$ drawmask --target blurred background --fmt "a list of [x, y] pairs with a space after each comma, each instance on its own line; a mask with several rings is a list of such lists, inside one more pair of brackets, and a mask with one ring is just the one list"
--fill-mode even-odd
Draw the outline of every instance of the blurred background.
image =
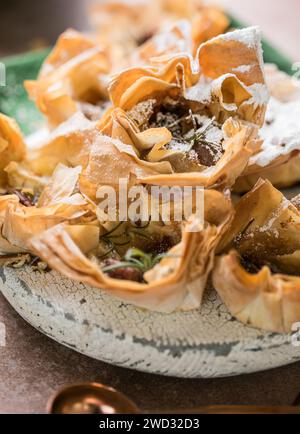
[[69, 27], [73, 27], [79, 30], [84, 30], [88, 28], [87, 9], [92, 0], [0, 0], [0, 56], [5, 56], [11, 54], [19, 53], [29, 49], [36, 48], [53, 44], [56, 40], [59, 34]]
[[[88, 29], [88, 22], [86, 10], [88, 6], [96, 0], [0, 0], [0, 56], [18, 53], [29, 49], [43, 47], [54, 43], [58, 35], [68, 27], [74, 27], [79, 30]], [[300, 0], [218, 0], [213, 3], [223, 3], [229, 11], [247, 23], [260, 25], [266, 37], [276, 46], [281, 49], [294, 60], [300, 61]]]

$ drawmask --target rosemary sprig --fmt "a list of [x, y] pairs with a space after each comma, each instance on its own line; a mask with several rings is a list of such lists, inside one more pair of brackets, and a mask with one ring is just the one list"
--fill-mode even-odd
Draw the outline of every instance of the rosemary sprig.
[[[184, 122], [191, 122], [193, 126], [194, 133], [196, 132], [197, 128], [197, 123], [196, 118], [191, 109], [189, 109], [189, 114], [187, 115], [185, 115], [179, 118], [172, 123], [166, 126], [171, 131], [174, 138], [178, 140], [180, 140], [182, 139], [182, 132], [181, 133], [181, 134], [178, 134], [174, 131], [171, 130], [175, 128], [179, 125]], [[181, 127], [181, 132], [182, 130], [182, 128]]]
[[[141, 232], [148, 228], [151, 222], [150, 218], [149, 221], [143, 226], [138, 226], [132, 222], [130, 223], [132, 228], [126, 227], [124, 231], [116, 236], [115, 232], [125, 223], [121, 222], [114, 228], [100, 237], [100, 240], [103, 241], [111, 246], [111, 249], [103, 256], [105, 257], [114, 250], [116, 250], [116, 247], [122, 247], [127, 245], [131, 243], [132, 233], [145, 239], [149, 239], [149, 236], [145, 233]], [[124, 238], [125, 236], [125, 240], [119, 242], [116, 240]]]
[[108, 256], [115, 250], [113, 246], [112, 248], [111, 248], [102, 255], [100, 256], [99, 257], [100, 260], [104, 259]]
[[140, 270], [143, 271], [143, 267], [138, 264], [132, 263], [133, 262], [128, 262], [122, 261], [124, 262], [120, 262], [117, 264], [112, 265], [103, 267], [102, 270], [103, 273], [108, 273], [119, 269], [130, 268], [135, 268]]
[[210, 147], [218, 146], [218, 143], [213, 142], [206, 139], [206, 135], [208, 131], [212, 128], [215, 121], [215, 116], [211, 119], [204, 125], [199, 128], [199, 122], [197, 122], [197, 115], [193, 114], [192, 110], [190, 108], [189, 114], [178, 119], [167, 127], [172, 131], [172, 129], [181, 123], [185, 121], [191, 123], [192, 125], [191, 129], [185, 135], [181, 134], [180, 135], [173, 133], [173, 137], [175, 141], [177, 140], [182, 141], [183, 139], [186, 144], [189, 144], [189, 148], [186, 152], [188, 153], [193, 150], [193, 148], [197, 145], [203, 146]]
[[102, 268], [103, 273], [108, 273], [119, 269], [130, 268], [134, 268], [140, 270], [143, 274], [156, 266], [163, 258], [170, 257], [178, 258], [178, 256], [166, 254], [161, 254], [154, 256], [152, 254], [148, 254], [136, 248], [130, 248], [124, 256], [124, 260], [119, 262], [116, 264], [106, 266]]
[[145, 239], [149, 239], [150, 238], [149, 235], [146, 234], [141, 232], [141, 231], [138, 230], [138, 228], [136, 229], [132, 229], [131, 232], [132, 233], [140, 237]]
[[193, 142], [193, 145], [202, 141], [205, 141], [205, 135], [213, 125], [215, 118], [212, 118], [207, 124], [197, 130], [194, 130], [194, 135], [188, 138], [186, 138], [187, 141], [192, 142]]
[[194, 116], [191, 109], [190, 111], [189, 109], [189, 114], [187, 115], [185, 115], [179, 118], [175, 121], [169, 125], [168, 126], [169, 128], [173, 128], [175, 127], [182, 122], [185, 121], [191, 120], [194, 126], [196, 125], [195, 117]]
[[108, 232], [107, 232], [100, 238], [109, 238], [110, 236], [111, 235], [115, 233], [123, 224], [125, 222], [119, 222], [117, 226]]

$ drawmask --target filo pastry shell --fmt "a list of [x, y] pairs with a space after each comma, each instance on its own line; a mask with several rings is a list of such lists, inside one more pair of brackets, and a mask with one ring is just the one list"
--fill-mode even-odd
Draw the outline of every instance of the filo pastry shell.
[[93, 40], [74, 30], [68, 30], [62, 34], [52, 52], [46, 60], [36, 81], [26, 81], [25, 86], [30, 98], [35, 102], [39, 110], [47, 117], [50, 127], [54, 128], [66, 120], [73, 115], [86, 104], [96, 106], [96, 104], [107, 100], [106, 81], [106, 76], [110, 69], [110, 64], [104, 49], [96, 44]]
[[[260, 142], [257, 138], [257, 127], [253, 125], [243, 123], [237, 120], [229, 119], [225, 122], [222, 129], [225, 139], [223, 145], [225, 151], [220, 160], [212, 167], [203, 167], [202, 171], [185, 173], [174, 173], [171, 163], [166, 159], [174, 153], [171, 151], [166, 151], [161, 148], [172, 140], [172, 134], [165, 128], [150, 129], [140, 133], [123, 110], [117, 109], [112, 113], [113, 122], [109, 125], [113, 128], [105, 128], [105, 131], [114, 138], [117, 138], [128, 145], [131, 145], [137, 158], [142, 165], [147, 164], [153, 167], [158, 173], [152, 175], [145, 176], [141, 174], [138, 177], [138, 182], [146, 184], [163, 185], [192, 186], [201, 185], [207, 188], [214, 186], [223, 187], [231, 187], [235, 182], [240, 173], [245, 169], [251, 156], [260, 149]], [[150, 155], [152, 157], [149, 162], [139, 159], [140, 154], [152, 148]]]
[[97, 189], [105, 182], [105, 185], [111, 186], [118, 192], [120, 179], [126, 179], [129, 186], [137, 184], [138, 180], [148, 176], [154, 176], [159, 174], [161, 170], [168, 170], [168, 163], [150, 163], [139, 159], [131, 146], [127, 145], [123, 142], [100, 134], [95, 140], [90, 150], [87, 164], [84, 168], [80, 177], [79, 187], [81, 192], [95, 202]]
[[238, 193], [248, 191], [255, 185], [259, 178], [267, 179], [278, 188], [290, 187], [300, 181], [300, 128], [299, 124], [300, 112], [300, 81], [280, 71], [273, 65], [266, 65], [266, 78], [270, 91], [271, 97], [266, 116], [266, 122], [260, 133], [261, 138], [263, 141], [262, 149], [258, 154], [251, 158], [243, 176], [237, 182], [235, 189]]
[[252, 260], [256, 263], [262, 261], [272, 262], [274, 258], [284, 255], [291, 254], [300, 249], [300, 214], [299, 209], [268, 181], [264, 180], [260, 180], [252, 190], [240, 199], [235, 208], [235, 217], [230, 229], [222, 241], [223, 248], [227, 250], [231, 247], [236, 247], [240, 254]]
[[153, 98], [162, 100], [169, 95], [173, 97], [182, 96], [187, 100], [198, 104], [209, 109], [218, 122], [232, 116], [237, 116], [242, 119], [261, 126], [264, 121], [264, 117], [268, 100], [268, 94], [264, 78], [260, 31], [255, 27], [249, 28], [221, 35], [203, 44], [199, 48], [196, 59], [185, 53], [163, 56], [153, 60], [153, 65], [149, 67], [130, 68], [114, 76], [109, 87], [110, 96], [114, 106], [121, 108], [126, 111], [131, 110], [137, 103]]
[[105, 290], [110, 294], [126, 302], [148, 309], [167, 313], [180, 309], [189, 310], [200, 306], [203, 292], [205, 288], [208, 276], [213, 266], [214, 254], [219, 242], [231, 219], [232, 213], [232, 208], [230, 203], [222, 194], [215, 191], [206, 191], [205, 196], [205, 228], [199, 226], [199, 222], [193, 217], [187, 222], [183, 223], [182, 234], [182, 241], [168, 252], [167, 256], [153, 269], [144, 275], [145, 284], [113, 279], [102, 273], [100, 267], [93, 261], [88, 259], [82, 252], [64, 225], [60, 225], [47, 231], [32, 239], [31, 244], [33, 251], [53, 268], [70, 278]]
[[293, 324], [299, 323], [300, 317], [300, 278], [294, 276], [279, 274], [272, 274], [268, 267], [264, 267], [261, 271], [256, 274], [251, 274], [244, 269], [240, 262], [238, 252], [232, 251], [231, 253], [218, 259], [213, 275], [213, 279], [214, 285], [225, 304], [228, 308], [233, 316], [243, 323], [262, 329], [269, 331], [281, 333], [291, 333]]
[[12, 162], [19, 162], [25, 158], [26, 152], [26, 146], [22, 136], [22, 134], [16, 122], [12, 119], [0, 113], [0, 187], [5, 188], [7, 183], [7, 175], [4, 169]]
[[[185, 51], [187, 47], [189, 52], [194, 53], [201, 43], [224, 32], [228, 27], [229, 23], [227, 18], [220, 8], [205, 5], [202, 1], [195, 0], [177, 1], [153, 0], [118, 1], [114, 0], [108, 0], [94, 5], [90, 8], [90, 15], [92, 23], [96, 31], [97, 39], [100, 43], [108, 46], [112, 56], [114, 65], [126, 65], [131, 53], [134, 59], [140, 58], [145, 60], [158, 55], [170, 49], [174, 52], [174, 33], [169, 35], [169, 40], [166, 30], [178, 20], [186, 20], [189, 24], [189, 46], [180, 50], [180, 46], [176, 47], [176, 52]], [[114, 25], [110, 26], [112, 21]]]
[[[246, 166], [251, 155], [259, 149], [261, 143], [256, 139], [257, 133], [257, 128], [253, 126], [242, 124], [241, 122], [228, 119], [223, 126], [223, 131], [226, 138], [224, 145], [225, 151], [223, 156], [217, 164], [210, 168], [203, 168], [202, 172], [196, 172], [182, 174], [173, 172], [172, 164], [165, 158], [172, 155], [173, 151], [167, 151], [160, 149], [172, 140], [172, 134], [165, 128], [160, 128], [150, 129], [140, 132], [136, 126], [123, 110], [119, 109], [115, 109], [111, 114], [108, 124], [104, 125], [102, 129], [103, 133], [126, 144], [129, 151], [131, 145], [133, 149], [131, 153], [141, 165], [147, 165], [158, 172], [152, 175], [145, 176], [140, 173], [138, 177], [138, 182], [147, 184], [166, 185], [175, 185], [192, 186], [201, 184], [206, 187], [217, 186], [229, 187], [233, 185], [236, 179]], [[151, 149], [153, 159], [149, 161], [140, 160], [141, 153]]]
[[73, 168], [80, 165], [83, 169], [80, 178], [80, 187], [82, 192], [93, 199], [98, 188], [105, 181], [106, 185], [111, 185], [118, 189], [119, 178], [125, 178], [131, 182], [140, 177], [156, 175], [162, 172], [171, 172], [171, 168], [168, 162], [150, 163], [139, 159], [131, 146], [124, 141], [103, 135], [99, 123], [88, 121], [79, 111], [68, 120], [51, 133], [50, 137], [43, 143], [29, 151], [26, 159], [21, 167], [10, 167], [15, 172], [9, 174], [20, 180], [20, 172], [26, 170], [44, 179], [52, 175], [58, 163]]
[[218, 37], [200, 46], [198, 61], [193, 61], [191, 57], [185, 54], [157, 59], [158, 65], [148, 68], [132, 68], [121, 73], [114, 78], [110, 86], [110, 93], [114, 106], [119, 107], [102, 120], [102, 131], [106, 134], [120, 139], [133, 146], [138, 156], [145, 150], [150, 151], [147, 158], [151, 162], [166, 162], [173, 152], [163, 148], [173, 138], [167, 128], [151, 129], [140, 131], [129, 118], [127, 112], [133, 109], [136, 105], [152, 98], [159, 102], [168, 96], [174, 99], [183, 97], [188, 104], [197, 104], [223, 125], [224, 142], [223, 147], [225, 152], [216, 165], [209, 168], [199, 168], [199, 172], [169, 174], [168, 172], [158, 176], [140, 179], [142, 183], [178, 185], [190, 185], [201, 184], [207, 187], [220, 184], [230, 187], [247, 166], [250, 157], [259, 151], [260, 142], [257, 138], [257, 129], [256, 124], [260, 125], [263, 121], [268, 97], [264, 82], [259, 31], [255, 27]]
[[97, 122], [91, 122], [80, 112], [76, 112], [73, 116], [59, 126], [49, 134], [45, 140], [42, 140], [34, 146], [29, 147], [27, 156], [23, 163], [24, 167], [30, 170], [38, 176], [51, 176], [57, 165], [61, 163], [67, 166], [74, 167], [79, 165], [85, 167], [88, 161], [90, 149], [96, 137], [101, 134]]
[[187, 19], [191, 24], [191, 33], [193, 45], [192, 49], [192, 53], [195, 54], [200, 44], [208, 40], [225, 32], [225, 31], [229, 26], [229, 21], [222, 9], [216, 6], [207, 5], [207, 2], [200, 0], [158, 0], [161, 8], [163, 17], [165, 22], [176, 20]]
[[158, 0], [136, 0], [132, 1], [124, 0], [104, 0], [90, 6], [90, 20], [96, 32], [96, 37], [98, 42], [108, 47], [114, 65], [123, 64], [134, 49], [139, 45], [156, 33], [162, 23], [162, 19], [160, 6]]
[[70, 168], [60, 165], [57, 168], [52, 178], [40, 197], [39, 202], [36, 206], [28, 207], [22, 205], [16, 195], [0, 196], [0, 254], [3, 255], [26, 252], [30, 252], [30, 248], [28, 242], [32, 237], [58, 224], [67, 222], [73, 224], [83, 223], [94, 226], [96, 219], [93, 206], [89, 202], [85, 200], [81, 194], [74, 192], [78, 179], [81, 168]]
[[185, 19], [181, 19], [170, 25], [165, 25], [151, 38], [139, 47], [134, 50], [131, 56], [130, 61], [128, 66], [135, 65], [149, 64], [152, 58], [159, 57], [173, 53], [188, 53], [195, 55], [200, 44], [224, 32], [228, 26], [228, 20], [225, 16], [222, 11], [217, 8], [209, 7], [201, 9], [202, 11], [191, 17], [191, 13], [183, 14]]
[[184, 18], [190, 21], [192, 30], [193, 50], [194, 54], [201, 43], [205, 42], [220, 34], [224, 33], [229, 26], [229, 21], [223, 10], [219, 7], [207, 4], [207, 2], [200, 0], [188, 0], [184, 1], [178, 0], [159, 0], [164, 13], [172, 19], [180, 19]]
[[257, 134], [257, 128], [253, 126], [247, 125], [229, 118], [223, 126], [223, 131], [225, 138], [223, 145], [225, 150], [222, 156], [215, 166], [209, 167], [200, 172], [178, 173], [150, 176], [139, 179], [140, 182], [145, 184], [168, 185], [191, 186], [201, 185], [206, 188], [214, 187], [230, 188], [235, 182], [240, 173], [244, 170], [251, 155], [256, 152], [260, 146], [260, 142], [256, 140]]
[[152, 58], [160, 57], [169, 54], [174, 53], [174, 54], [183, 52], [192, 53], [193, 49], [192, 30], [190, 22], [186, 20], [181, 20], [169, 26], [165, 27], [143, 44], [135, 49], [131, 55], [129, 61], [129, 66], [145, 65], [149, 64]]
[[[251, 192], [241, 199], [236, 209], [236, 215], [220, 249], [228, 250], [231, 246], [236, 249], [217, 259], [216, 266], [213, 273], [213, 283], [220, 296], [233, 315], [242, 322], [263, 329], [283, 333], [291, 333], [293, 324], [300, 321], [300, 211], [293, 203], [289, 201], [267, 181], [260, 181]], [[246, 263], [262, 264], [260, 271], [248, 272], [241, 262], [241, 255]]]

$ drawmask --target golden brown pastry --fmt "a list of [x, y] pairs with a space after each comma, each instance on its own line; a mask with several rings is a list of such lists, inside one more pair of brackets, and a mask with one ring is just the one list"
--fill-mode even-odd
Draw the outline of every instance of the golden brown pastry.
[[[232, 209], [229, 201], [220, 193], [210, 190], [205, 193], [206, 204], [205, 209], [205, 225], [202, 231], [199, 225], [199, 221], [192, 217], [188, 222], [183, 223], [181, 242], [168, 249], [163, 256], [154, 257], [140, 252], [136, 249], [129, 250], [125, 256], [125, 264], [112, 259], [109, 259], [101, 263], [92, 254], [90, 259], [82, 252], [68, 226], [60, 225], [41, 234], [31, 240], [31, 249], [52, 267], [69, 278], [77, 280], [105, 290], [112, 295], [132, 304], [152, 310], [163, 312], [170, 312], [180, 309], [187, 310], [199, 307], [209, 274], [213, 266], [214, 254], [219, 242], [231, 219]], [[135, 270], [142, 271], [139, 282], [133, 280], [137, 278], [137, 274], [132, 271], [135, 263]], [[75, 232], [77, 227], [71, 227]], [[127, 280], [129, 272], [131, 279]]]
[[108, 47], [114, 64], [116, 65], [124, 62], [126, 56], [130, 55], [133, 50], [156, 33], [160, 26], [162, 18], [160, 6], [158, 0], [136, 0], [132, 1], [122, 0], [104, 0], [104, 1], [96, 3], [90, 7], [90, 16], [92, 24], [95, 29], [98, 42]]
[[20, 130], [16, 122], [12, 119], [0, 113], [0, 189], [5, 187], [7, 183], [7, 174], [5, 171], [6, 167], [12, 162], [19, 162], [25, 157], [26, 153], [26, 146]]
[[89, 151], [96, 138], [100, 133], [97, 122], [91, 122], [80, 112], [78, 112], [50, 133], [45, 140], [43, 140], [36, 146], [31, 146], [26, 159], [23, 163], [27, 168], [40, 177], [45, 176], [51, 176], [57, 165], [61, 163], [67, 166], [74, 167], [80, 165], [83, 167], [87, 164], [88, 160]]
[[61, 223], [69, 222], [70, 224], [83, 223], [90, 224], [97, 219], [94, 213], [94, 206], [81, 195], [76, 189], [79, 175], [81, 171], [81, 167], [73, 168], [68, 168], [60, 164], [54, 173], [52, 178], [38, 199], [22, 190], [12, 190], [11, 194], [0, 195], [0, 254], [5, 255], [13, 253], [31, 252], [28, 243], [31, 237]]
[[158, 58], [166, 55], [182, 53], [183, 52], [193, 54], [192, 28], [190, 22], [186, 20], [180, 20], [168, 25], [163, 28], [143, 44], [134, 50], [129, 58], [128, 66], [149, 65], [154, 58]]
[[80, 110], [89, 118], [96, 119], [100, 119], [102, 113], [106, 108], [106, 103], [108, 99], [106, 87], [106, 76], [110, 70], [110, 63], [105, 50], [91, 39], [80, 33], [73, 30], [68, 30], [62, 34], [52, 52], [46, 60], [36, 81], [26, 81], [25, 86], [31, 99], [34, 100], [38, 108], [46, 117], [51, 128], [55, 128]]
[[300, 237], [299, 226], [300, 222], [299, 209], [268, 181], [264, 180], [260, 180], [252, 190], [240, 199], [236, 206], [236, 213], [235, 218], [228, 233], [222, 242], [223, 248], [237, 247], [240, 253], [255, 261], [266, 260], [272, 261], [274, 257], [293, 253], [300, 248]]
[[215, 185], [231, 186], [246, 167], [250, 157], [259, 151], [260, 142], [257, 138], [257, 125], [262, 125], [268, 99], [268, 95], [264, 81], [260, 35], [255, 27], [217, 37], [202, 45], [196, 62], [187, 54], [165, 56], [156, 60], [152, 67], [147, 68], [143, 67], [128, 69], [115, 76], [110, 86], [110, 94], [114, 106], [119, 108], [112, 111], [100, 123], [103, 133], [119, 139], [133, 148], [139, 158], [153, 163], [168, 162], [174, 173], [170, 175], [169, 171], [160, 175], [141, 179], [142, 183], [178, 185], [203, 185], [207, 187]]
[[300, 321], [300, 212], [296, 205], [299, 201], [299, 197], [293, 202], [289, 201], [267, 181], [260, 180], [252, 191], [243, 197], [237, 205], [235, 217], [228, 232], [219, 247], [220, 251], [235, 249], [218, 259], [213, 274], [213, 284], [224, 302], [234, 316], [241, 321], [252, 326], [280, 333], [290, 333], [292, 324]]
[[[177, 0], [173, 1], [165, 0], [105, 0], [91, 6], [90, 11], [91, 22], [96, 30], [96, 36], [99, 43], [107, 47], [110, 53], [114, 70], [134, 64], [134, 60], [140, 63], [165, 52], [180, 51], [187, 51], [195, 54], [200, 44], [224, 32], [229, 26], [228, 18], [220, 8], [205, 5], [203, 1], [195, 0]], [[186, 20], [184, 25], [187, 29], [188, 36], [185, 32], [184, 38], [173, 30], [168, 30], [174, 23], [181, 20]], [[189, 43], [184, 50], [179, 49], [182, 45], [183, 39], [188, 39]], [[182, 27], [179, 22], [176, 27]]]
[[[31, 148], [25, 160], [19, 165], [11, 165], [6, 169], [11, 179], [16, 179], [20, 184], [23, 180], [29, 184], [34, 182], [33, 176], [39, 180], [51, 176], [59, 163], [71, 167], [81, 166], [84, 170], [82, 178], [86, 178], [86, 182], [93, 179], [96, 185], [101, 185], [104, 179], [107, 185], [111, 185], [110, 178], [113, 179], [114, 184], [118, 184], [118, 177], [129, 178], [135, 174], [135, 179], [139, 176], [155, 175], [159, 173], [172, 172], [168, 162], [154, 163], [140, 160], [130, 146], [120, 137], [115, 139], [102, 134], [101, 127], [101, 122], [92, 122], [86, 119], [82, 113], [78, 112], [52, 132], [47, 139], [38, 146]], [[119, 174], [117, 178], [114, 173]]]
[[300, 278], [296, 276], [279, 273], [272, 274], [269, 268], [266, 266], [256, 273], [250, 273], [241, 265], [239, 255], [234, 251], [218, 259], [213, 275], [214, 284], [224, 302], [229, 309], [232, 315], [236, 317], [239, 321], [264, 330], [281, 333], [291, 333], [293, 324], [299, 323], [300, 317]]

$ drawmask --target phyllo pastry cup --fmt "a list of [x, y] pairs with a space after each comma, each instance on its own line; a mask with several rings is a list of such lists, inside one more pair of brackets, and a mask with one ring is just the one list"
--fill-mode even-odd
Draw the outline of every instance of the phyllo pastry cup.
[[216, 267], [214, 271], [213, 278], [214, 284], [223, 301], [230, 311], [232, 315], [245, 324], [272, 332], [285, 333], [290, 334], [293, 330], [293, 325], [299, 323], [300, 317], [300, 278], [292, 275], [280, 274], [281, 273], [272, 274], [267, 265], [255, 274], [248, 272], [241, 263], [237, 252], [233, 251], [231, 253], [218, 259]]
[[94, 210], [94, 206], [85, 198], [80, 193], [77, 188], [78, 181], [81, 167], [71, 168], [62, 165], [58, 165], [54, 173], [52, 178], [48, 180], [48, 184], [36, 198], [34, 194], [28, 192], [30, 189], [13, 189], [7, 194], [0, 195], [0, 255], [4, 256], [20, 253], [30, 253], [29, 240], [34, 236], [52, 227], [62, 223], [77, 224], [84, 224], [94, 226], [97, 219]]
[[229, 21], [223, 10], [219, 7], [207, 4], [207, 2], [200, 0], [188, 0], [184, 1], [178, 0], [158, 0], [159, 5], [160, 3], [161, 14], [163, 18], [163, 22], [167, 22], [176, 20], [185, 19], [191, 23], [193, 46], [194, 55], [200, 44], [220, 34], [224, 33], [229, 26]]
[[182, 42], [182, 36], [172, 32], [168, 34], [168, 28], [178, 21], [184, 20], [188, 23], [189, 43], [188, 51], [194, 54], [200, 44], [224, 32], [229, 26], [228, 18], [220, 8], [207, 5], [198, 0], [173, 1], [165, 0], [137, 0], [133, 2], [124, 0], [107, 0], [96, 3], [90, 7], [90, 18], [95, 31], [97, 41], [103, 45], [107, 46], [112, 56], [114, 65], [119, 67], [134, 63], [128, 59], [149, 60], [152, 56], [156, 56], [164, 51], [173, 51], [175, 41], [176, 52], [184, 51], [187, 47], [183, 50], [178, 50], [178, 36]]
[[6, 187], [7, 183], [7, 174], [5, 170], [8, 165], [13, 162], [19, 162], [25, 158], [26, 152], [26, 146], [22, 136], [22, 134], [16, 122], [12, 119], [0, 113], [0, 191]]
[[10, 179], [15, 178], [19, 180], [26, 171], [32, 173], [41, 181], [52, 175], [58, 164], [62, 164], [69, 167], [81, 166], [83, 170], [80, 177], [80, 183], [88, 185], [89, 183], [95, 185], [86, 188], [95, 189], [105, 180], [107, 185], [118, 185], [119, 178], [136, 178], [156, 175], [168, 171], [169, 163], [165, 162], [152, 163], [139, 159], [132, 146], [127, 143], [125, 137], [110, 137], [103, 133], [102, 122], [92, 122], [85, 118], [83, 114], [78, 112], [52, 132], [46, 139], [41, 141], [37, 146], [30, 147], [26, 157], [20, 165], [11, 165], [5, 170], [9, 172]]
[[192, 28], [191, 23], [187, 20], [181, 20], [165, 26], [153, 36], [140, 46], [135, 49], [127, 59], [127, 67], [142, 65], [149, 65], [152, 59], [166, 55], [182, 53], [183, 52], [192, 54], [193, 50]]
[[[87, 256], [80, 248], [80, 234], [75, 232], [82, 230], [82, 226], [59, 225], [31, 239], [31, 248], [33, 252], [47, 262], [49, 266], [70, 278], [104, 290], [110, 294], [126, 302], [151, 310], [168, 313], [180, 309], [187, 310], [199, 307], [208, 277], [213, 267], [215, 252], [222, 237], [232, 218], [232, 207], [229, 201], [220, 193], [212, 190], [205, 192], [205, 226], [199, 225], [199, 220], [192, 216], [188, 221], [182, 224], [180, 240], [158, 260], [153, 264], [154, 268], [146, 270], [140, 281], [135, 281], [136, 273], [132, 272], [128, 263], [115, 267], [115, 259], [107, 259], [104, 264], [95, 256], [95, 252], [90, 252]], [[137, 254], [130, 251], [125, 257], [128, 261], [128, 254], [132, 255], [135, 266], [141, 262], [137, 261]], [[98, 239], [111, 235], [113, 231], [103, 232], [101, 227]], [[113, 242], [117, 242], [115, 234]]]
[[217, 259], [213, 275], [214, 286], [233, 316], [245, 323], [266, 330], [282, 333], [291, 333], [293, 324], [300, 321], [300, 222], [299, 201], [297, 197], [291, 203], [267, 181], [260, 180], [254, 189], [242, 198], [236, 207], [236, 213], [230, 229], [222, 241], [220, 251], [234, 250]]
[[34, 101], [38, 108], [47, 119], [50, 127], [54, 128], [69, 118], [80, 110], [85, 113], [87, 117], [99, 119], [106, 106], [108, 98], [106, 87], [107, 75], [110, 70], [110, 62], [107, 53], [104, 48], [98, 45], [90, 38], [80, 33], [73, 30], [68, 30], [60, 36], [56, 45], [51, 53], [45, 61], [43, 65], [38, 78], [34, 81], [26, 81], [25, 86], [30, 98]]
[[130, 55], [132, 51], [156, 33], [162, 22], [162, 18], [160, 6], [160, 2], [156, 0], [137, 0], [133, 1], [119, 0], [105, 0], [92, 4], [89, 9], [91, 23], [95, 31], [96, 37], [98, 42], [108, 47], [115, 63], [123, 63], [126, 57]]
[[202, 185], [210, 186], [219, 184], [230, 187], [246, 167], [251, 156], [257, 153], [261, 144], [257, 137], [258, 127], [263, 124], [268, 94], [264, 80], [260, 34], [256, 27], [219, 36], [200, 46], [196, 60], [187, 54], [164, 56], [153, 60], [153, 66], [128, 69], [115, 76], [110, 85], [110, 95], [115, 109], [100, 121], [103, 133], [124, 141], [133, 147], [138, 157], [152, 163], [169, 162], [169, 171], [158, 176], [140, 179], [142, 183], [159, 184]]

